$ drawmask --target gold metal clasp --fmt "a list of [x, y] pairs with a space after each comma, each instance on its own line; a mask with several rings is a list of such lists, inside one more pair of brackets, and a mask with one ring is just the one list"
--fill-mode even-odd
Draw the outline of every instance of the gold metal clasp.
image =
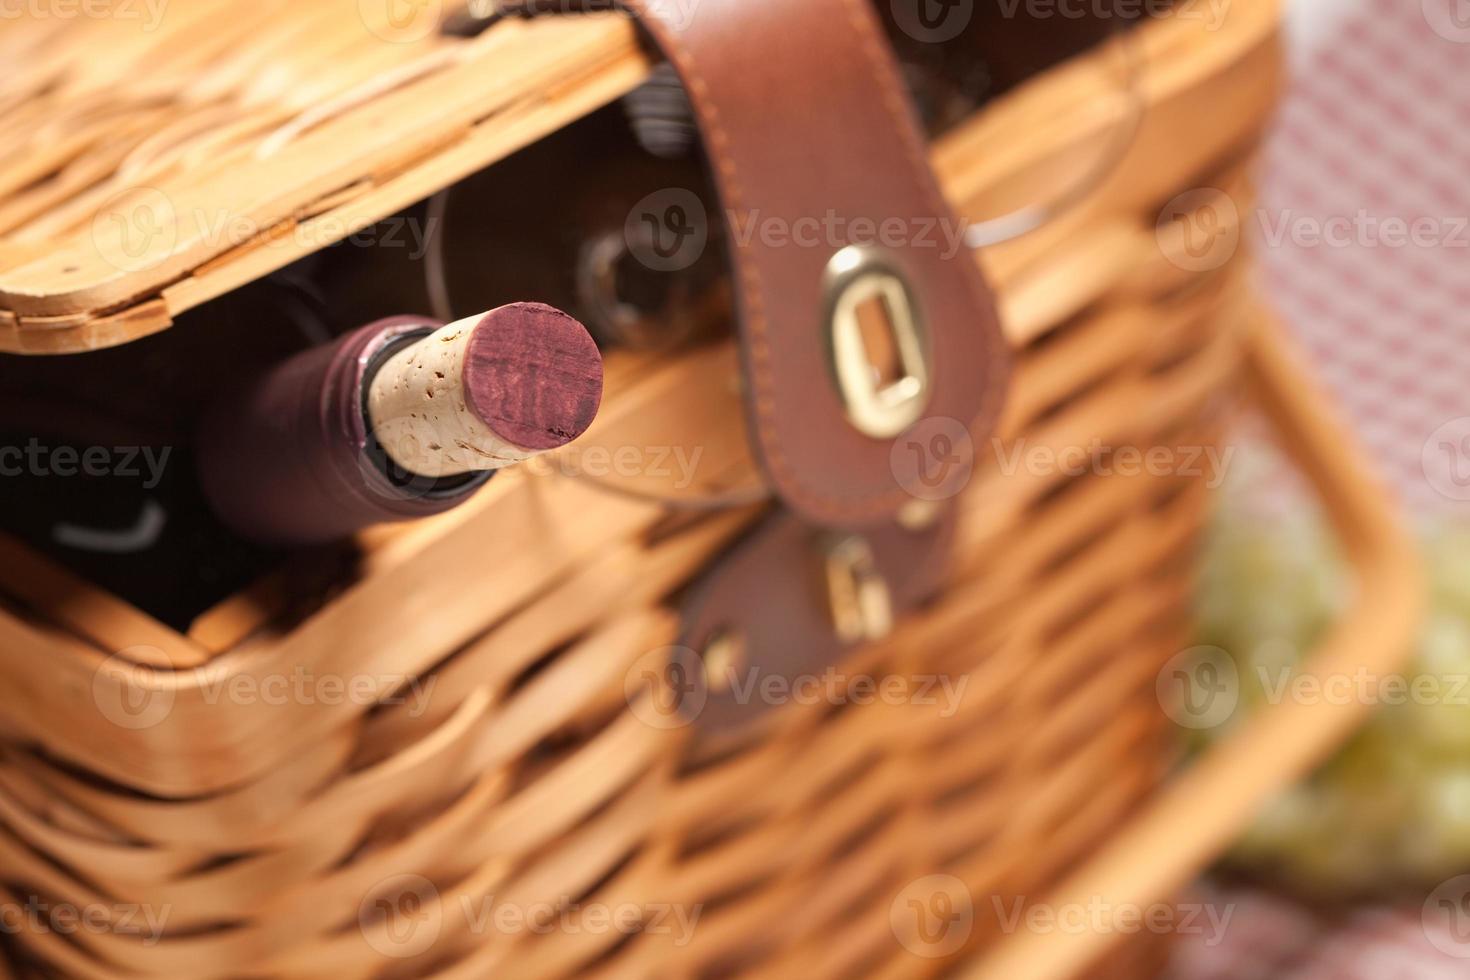
[[839, 639], [848, 644], [881, 639], [891, 631], [893, 624], [892, 602], [887, 584], [878, 570], [870, 544], [865, 538], [857, 535], [848, 535], [829, 540], [826, 551], [826, 576], [834, 628]]
[[879, 251], [869, 247], [846, 246], [832, 257], [823, 276], [828, 306], [829, 353], [835, 381], [850, 421], [860, 432], [875, 438], [892, 438], [919, 420], [930, 394], [930, 373], [925, 325], [908, 284]]
[[743, 635], [730, 628], [723, 628], [716, 632], [707, 642], [702, 652], [702, 659], [708, 690], [721, 694], [733, 685], [738, 673], [746, 664], [747, 654]]

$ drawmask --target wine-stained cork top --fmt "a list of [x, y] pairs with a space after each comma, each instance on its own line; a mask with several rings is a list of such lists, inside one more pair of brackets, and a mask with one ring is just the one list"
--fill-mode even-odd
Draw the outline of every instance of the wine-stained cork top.
[[599, 409], [602, 390], [602, 363], [596, 344], [580, 322], [552, 307], [537, 303], [515, 303], [450, 323], [389, 357], [372, 377], [367, 394], [368, 421], [383, 452], [408, 472], [432, 478], [502, 467], [569, 443], [588, 427]]
[[577, 320], [553, 307], [538, 303], [515, 303], [488, 312], [473, 329], [468, 342], [462, 376], [465, 405], [491, 430], [508, 442], [528, 450], [548, 451], [571, 442], [591, 424], [600, 406], [603, 377], [601, 356], [593, 339]]

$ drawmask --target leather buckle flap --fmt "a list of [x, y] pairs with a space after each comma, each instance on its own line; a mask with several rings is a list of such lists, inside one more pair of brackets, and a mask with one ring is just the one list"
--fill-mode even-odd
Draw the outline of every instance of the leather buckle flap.
[[758, 457], [781, 500], [810, 523], [831, 527], [862, 526], [890, 520], [911, 500], [895, 460], [905, 455], [914, 427], [930, 423], [971, 435], [953, 450], [967, 456], [987, 437], [999, 414], [1009, 374], [1009, 354], [999, 328], [994, 299], [930, 168], [926, 144], [905, 94], [892, 53], [869, 0], [806, 0], [796, 5], [746, 0], [625, 0], [625, 6], [641, 17], [685, 84], [708, 154], [732, 257], [750, 428]]

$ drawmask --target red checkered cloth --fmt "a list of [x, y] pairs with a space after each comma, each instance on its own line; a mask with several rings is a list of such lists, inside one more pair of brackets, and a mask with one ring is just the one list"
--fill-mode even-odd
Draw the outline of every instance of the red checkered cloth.
[[[1283, 107], [1263, 154], [1257, 209], [1246, 218], [1257, 253], [1264, 294], [1292, 330], [1386, 481], [1416, 518], [1470, 517], [1470, 0], [1333, 0], [1314, 9], [1314, 47], [1297, 59]], [[1170, 980], [1465, 980], [1470, 977], [1470, 947], [1418, 908], [1365, 908], [1331, 918], [1264, 891], [1215, 889], [1203, 884], [1196, 899], [1232, 908], [1222, 936], [1179, 936]], [[1257, 466], [1240, 471], [1236, 490], [1250, 508], [1274, 511], [1294, 508], [1300, 488], [1278, 457], [1257, 453]], [[1260, 431], [1247, 424], [1240, 440], [1251, 444]]]
[[[1316, 11], [1327, 22], [1311, 52], [1298, 59], [1280, 116], [1263, 153], [1257, 210], [1248, 216], [1265, 293], [1309, 353], [1314, 370], [1332, 391], [1383, 475], [1415, 516], [1470, 515], [1470, 0], [1367, 0]], [[1273, 483], [1268, 472], [1250, 481], [1256, 491]]]
[[1470, 976], [1470, 947], [1450, 935], [1448, 924], [1415, 908], [1369, 907], [1330, 917], [1275, 895], [1252, 889], [1219, 888], [1203, 885], [1187, 901], [1209, 904], [1226, 926], [1217, 933], [1201, 930], [1181, 934], [1176, 940], [1167, 980], [1464, 980]]

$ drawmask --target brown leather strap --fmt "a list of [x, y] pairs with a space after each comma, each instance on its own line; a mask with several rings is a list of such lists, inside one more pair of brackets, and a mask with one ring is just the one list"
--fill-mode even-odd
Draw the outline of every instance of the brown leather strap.
[[[797, 684], [824, 676], [855, 644], [880, 637], [843, 636], [834, 627], [832, 584], [834, 553], [849, 541], [860, 546], [867, 557], [867, 573], [894, 615], [913, 610], [939, 593], [948, 571], [955, 531], [953, 507], [928, 527], [910, 530], [893, 523], [859, 535], [819, 531], [779, 509], [730, 550], [693, 588], [684, 603], [680, 646], [671, 651], [687, 683], [673, 686], [683, 718], [698, 725], [706, 740], [744, 733], [784, 699], [767, 697], [772, 679], [779, 681], [776, 692], [791, 692]], [[734, 653], [722, 663], [711, 654], [721, 637], [731, 641]]]
[[846, 245], [868, 245], [905, 283], [925, 327], [930, 389], [921, 417], [959, 420], [982, 445], [998, 415], [1009, 374], [1009, 359], [990, 292], [968, 248], [954, 246], [960, 226], [942, 198], [886, 39], [867, 0], [805, 0], [793, 4], [750, 0], [623, 0], [641, 19], [683, 79], [707, 147], [731, 245], [752, 427], [759, 456], [784, 502], [811, 523], [827, 526], [866, 525], [891, 518], [910, 498], [890, 463], [902, 434], [866, 435], [853, 425], [834, 378], [827, 314], [831, 300], [824, 282], [834, 255]]

